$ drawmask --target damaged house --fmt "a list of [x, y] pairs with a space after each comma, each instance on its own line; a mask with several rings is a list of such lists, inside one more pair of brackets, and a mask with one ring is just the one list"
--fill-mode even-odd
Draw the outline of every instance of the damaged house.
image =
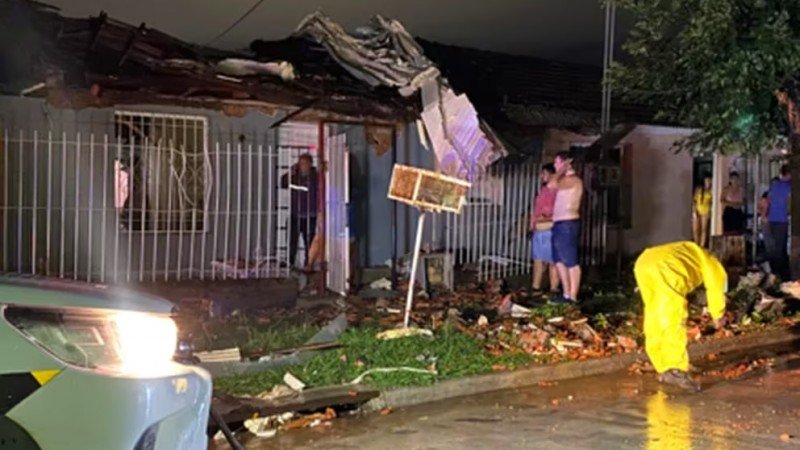
[[[601, 266], [653, 244], [690, 237], [691, 191], [692, 157], [671, 152], [672, 143], [692, 130], [653, 123], [649, 111], [630, 105], [613, 105], [612, 123], [627, 123], [600, 137], [601, 69], [450, 46], [412, 38], [399, 23], [378, 17], [351, 35], [319, 12], [309, 16], [283, 41], [254, 41], [248, 52], [231, 52], [189, 44], [146, 26], [125, 24], [110, 17], [65, 18], [54, 8], [26, 0], [0, 0], [0, 20], [9, 37], [0, 41], [0, 272], [36, 274], [94, 282], [137, 283], [189, 281], [212, 285], [228, 280], [289, 278], [292, 268], [300, 269], [312, 234], [324, 235], [325, 289], [343, 294], [352, 287], [351, 264], [401, 273], [413, 244], [417, 210], [386, 198], [393, 166], [397, 163], [439, 171], [473, 183], [461, 214], [433, 214], [424, 231], [425, 251], [446, 256], [445, 266], [471, 270], [484, 280], [528, 273], [528, 214], [537, 189], [539, 166], [561, 150], [582, 150], [586, 155], [582, 250], [583, 264]], [[292, 218], [298, 214], [297, 194], [315, 199], [316, 224], [304, 220], [296, 259], [291, 258]], [[318, 182], [310, 186], [292, 182], [295, 164], [309, 154]]]
[[[406, 226], [414, 212], [385, 198], [394, 163], [433, 168], [436, 155], [442, 170], [473, 181], [504, 152], [493, 136], [487, 137], [468, 101], [442, 84], [436, 69], [400, 24], [376, 18], [368, 35], [355, 41], [322, 14], [311, 14], [284, 43], [254, 43], [254, 56], [191, 45], [149, 27], [125, 24], [103, 14], [89, 18], [66, 18], [49, 6], [25, 0], [3, 0], [0, 9], [5, 35], [0, 54], [1, 119], [0, 190], [2, 227], [0, 269], [7, 273], [36, 274], [94, 282], [132, 283], [166, 281], [288, 277], [293, 266], [303, 267], [303, 247], [309, 248], [314, 232], [325, 236], [326, 288], [343, 294], [348, 290], [349, 234], [354, 227], [358, 235], [358, 264], [369, 266], [397, 260], [398, 250], [408, 247]], [[436, 153], [425, 149], [416, 121], [425, 110], [419, 91], [448, 108], [451, 101], [470, 123], [454, 133], [443, 124], [448, 148], [435, 144]], [[308, 185], [293, 182], [300, 159], [310, 160], [319, 182]], [[462, 145], [468, 140], [480, 164], [467, 163], [452, 145]], [[317, 226], [304, 219], [304, 230], [293, 230], [292, 221], [298, 214], [315, 215]], [[297, 261], [290, 257], [294, 232], [302, 236]], [[305, 211], [297, 211], [296, 190], [305, 198]]]

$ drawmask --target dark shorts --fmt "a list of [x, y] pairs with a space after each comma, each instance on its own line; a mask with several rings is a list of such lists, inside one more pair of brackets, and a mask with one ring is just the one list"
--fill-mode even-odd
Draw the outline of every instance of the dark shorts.
[[555, 222], [552, 229], [553, 260], [557, 263], [561, 263], [570, 268], [574, 267], [579, 265], [578, 251], [581, 223], [579, 219], [577, 220], [563, 221]]

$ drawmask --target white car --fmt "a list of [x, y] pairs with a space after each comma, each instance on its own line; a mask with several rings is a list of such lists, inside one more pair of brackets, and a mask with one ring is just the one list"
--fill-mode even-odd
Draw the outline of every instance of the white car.
[[173, 305], [165, 300], [117, 289], [32, 279], [0, 278], [0, 442], [0, 450], [66, 450], [205, 450], [212, 386], [210, 375], [202, 369], [177, 363], [172, 359], [176, 349], [177, 329], [171, 317]]

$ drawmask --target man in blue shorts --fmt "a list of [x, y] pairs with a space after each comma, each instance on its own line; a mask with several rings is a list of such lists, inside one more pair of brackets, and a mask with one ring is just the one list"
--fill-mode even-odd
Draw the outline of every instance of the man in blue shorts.
[[562, 152], [556, 155], [554, 166], [556, 170], [557, 181], [557, 191], [553, 211], [553, 226], [552, 233], [553, 255], [559, 275], [563, 289], [564, 296], [556, 301], [562, 302], [577, 302], [581, 279], [581, 270], [578, 253], [581, 227], [580, 210], [583, 193], [583, 183], [581, 179], [576, 173], [572, 165], [573, 160], [569, 152]]
[[549, 288], [551, 295], [557, 291], [559, 284], [558, 274], [554, 264], [552, 253], [552, 244], [553, 210], [557, 188], [557, 181], [555, 177], [555, 168], [553, 164], [545, 164], [540, 175], [541, 187], [534, 201], [534, 207], [531, 216], [530, 230], [532, 234], [531, 243], [531, 255], [534, 262], [532, 286], [535, 295], [543, 295], [542, 284], [545, 270], [549, 270]]

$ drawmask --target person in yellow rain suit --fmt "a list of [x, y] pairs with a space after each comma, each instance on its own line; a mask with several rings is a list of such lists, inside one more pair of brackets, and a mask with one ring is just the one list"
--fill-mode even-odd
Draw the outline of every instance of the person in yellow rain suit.
[[684, 241], [661, 245], [645, 250], [635, 263], [634, 274], [644, 302], [644, 328], [646, 352], [659, 376], [659, 381], [676, 385], [688, 390], [699, 390], [699, 386], [688, 376], [689, 360], [686, 348], [687, 343], [686, 322], [688, 311], [686, 296], [701, 285], [705, 285], [708, 312], [717, 327], [722, 325], [726, 304], [727, 276], [722, 264], [705, 250], [693, 242]]

